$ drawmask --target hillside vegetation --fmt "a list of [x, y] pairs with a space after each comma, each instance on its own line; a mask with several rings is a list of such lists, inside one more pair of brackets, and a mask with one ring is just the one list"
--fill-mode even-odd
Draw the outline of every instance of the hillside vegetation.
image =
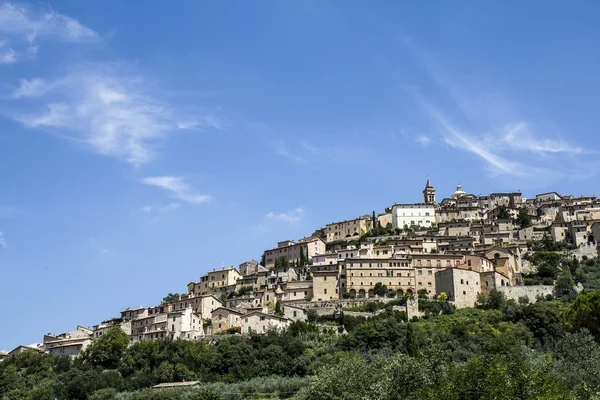
[[[336, 322], [342, 325], [348, 334], [322, 333], [315, 325], [296, 321], [286, 331], [246, 336], [224, 336], [214, 341], [159, 340], [143, 342], [130, 346], [128, 336], [119, 329], [113, 329], [96, 341], [74, 360], [33, 352], [21, 353], [0, 363], [0, 399], [93, 399], [220, 399], [224, 400], [280, 398], [315, 400], [352, 399], [436, 399], [600, 399], [600, 290], [576, 295], [568, 289], [562, 297], [526, 305], [506, 300], [499, 291], [480, 299], [479, 307], [456, 310], [448, 306], [431, 315], [408, 322], [405, 313], [375, 306], [379, 313], [369, 318], [340, 314]], [[597, 275], [597, 265], [590, 262], [579, 265], [558, 265], [577, 280], [593, 282]], [[184, 389], [148, 389], [158, 383], [200, 380], [201, 386]]]

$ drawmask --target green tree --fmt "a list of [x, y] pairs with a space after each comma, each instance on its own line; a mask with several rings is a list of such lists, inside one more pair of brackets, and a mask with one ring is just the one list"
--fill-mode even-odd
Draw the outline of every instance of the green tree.
[[115, 327], [110, 329], [83, 351], [80, 356], [81, 361], [85, 364], [89, 364], [95, 366], [99, 366], [108, 369], [116, 369], [125, 353], [130, 342], [129, 337], [120, 327]]
[[406, 348], [408, 356], [416, 357], [419, 353], [418, 340], [414, 332], [413, 323], [408, 323], [406, 333]]
[[591, 293], [578, 295], [565, 314], [565, 319], [569, 327], [578, 330], [584, 328], [588, 329], [590, 333], [600, 340], [600, 291], [596, 291]]
[[372, 216], [372, 228], [373, 230], [377, 230], [378, 226], [378, 221], [376, 217], [375, 211], [373, 211]]
[[380, 282], [379, 282], [375, 284], [373, 291], [375, 295], [382, 297], [386, 296], [387, 292], [387, 286], [383, 284]]
[[567, 334], [557, 347], [556, 354], [557, 361], [554, 367], [554, 371], [561, 381], [565, 383], [570, 390], [577, 394], [577, 398], [589, 398], [588, 388], [592, 388], [596, 391], [600, 390], [600, 346], [589, 333], [586, 329], [574, 334]]
[[313, 376], [309, 385], [301, 390], [295, 398], [299, 400], [352, 400], [356, 399], [367, 400], [374, 400], [376, 397], [376, 392], [372, 386], [380, 379], [381, 373], [377, 370], [373, 364], [367, 363], [363, 357], [357, 354], [349, 353], [343, 353], [337, 357], [337, 360], [332, 359], [330, 364], [324, 366]]
[[289, 267], [290, 263], [288, 258], [284, 256], [281, 256], [275, 259], [275, 269], [286, 268], [284, 267]]
[[497, 219], [510, 219], [510, 214], [507, 207], [505, 206], [499, 206], [498, 209], [498, 214]]
[[519, 225], [521, 229], [531, 226], [531, 218], [528, 213], [526, 207], [521, 207], [519, 210], [517, 218], [516, 217], [515, 222]]
[[570, 270], [568, 268], [564, 268], [559, 274], [556, 281], [556, 288], [559, 294], [564, 295], [568, 295], [572, 291], [575, 284], [573, 277]]
[[307, 318], [308, 322], [312, 323], [316, 322], [318, 315], [317, 311], [314, 309], [310, 309], [308, 310], [307, 311]]
[[280, 301], [277, 301], [275, 305], [275, 315], [280, 317], [284, 315], [281, 305]]
[[178, 300], [180, 296], [183, 296], [183, 294], [177, 293], [169, 293], [167, 296], [163, 297], [162, 301], [166, 303], [169, 303]]
[[95, 391], [88, 398], [88, 400], [113, 400], [117, 398], [117, 390], [113, 388], [106, 388]]
[[445, 292], [442, 292], [438, 295], [437, 299], [440, 301], [448, 301], [448, 296]]
[[301, 267], [307, 265], [307, 258], [305, 254], [305, 250], [303, 245], [299, 247], [299, 257], [298, 266]]
[[316, 230], [312, 233], [311, 237], [317, 237], [323, 239], [325, 235], [323, 229], [320, 229]]

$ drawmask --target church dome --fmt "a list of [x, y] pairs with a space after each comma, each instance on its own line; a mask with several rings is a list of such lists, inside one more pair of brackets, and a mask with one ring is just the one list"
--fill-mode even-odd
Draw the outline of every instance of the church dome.
[[461, 197], [466, 195], [467, 193], [462, 190], [462, 186], [460, 184], [457, 186], [457, 190], [452, 194], [452, 198], [455, 199], [457, 199]]

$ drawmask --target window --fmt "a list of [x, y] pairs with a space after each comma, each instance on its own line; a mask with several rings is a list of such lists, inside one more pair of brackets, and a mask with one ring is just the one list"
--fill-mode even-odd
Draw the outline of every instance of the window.
[[422, 275], [423, 270], [422, 272], [422, 270], [418, 270], [418, 275]]
[[464, 284], [464, 280], [462, 278], [461, 280], [461, 284]]
[[326, 281], [327, 280], [327, 276], [322, 277], [325, 278], [322, 280]]
[[293, 317], [296, 317], [297, 315], [297, 311], [293, 311]]
[[265, 319], [265, 316], [261, 316], [260, 319], [262, 321], [266, 320]]
[[430, 270], [428, 270], [428, 275], [432, 276], [430, 275], [432, 275], [432, 271]]
[[324, 294], [327, 294], [327, 289], [324, 289]]

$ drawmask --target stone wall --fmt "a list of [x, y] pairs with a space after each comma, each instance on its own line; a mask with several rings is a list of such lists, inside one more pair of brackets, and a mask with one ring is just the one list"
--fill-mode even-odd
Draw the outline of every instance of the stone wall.
[[568, 255], [576, 258], [580, 260], [585, 256], [589, 259], [598, 257], [598, 247], [594, 244], [584, 244], [576, 249], [569, 251]]
[[377, 301], [385, 303], [397, 299], [395, 298], [390, 298], [382, 297], [380, 298], [375, 298], [345, 299], [322, 301], [312, 301], [308, 302], [304, 301], [290, 302], [286, 302], [286, 304], [292, 304], [295, 306], [308, 310], [312, 309], [316, 310], [318, 315], [325, 315], [330, 314], [337, 309], [348, 308], [358, 306], [370, 302]]
[[516, 301], [521, 297], [528, 297], [530, 302], [535, 302], [538, 295], [545, 297], [549, 294], [554, 296], [555, 292], [555, 287], [548, 285], [532, 285], [530, 286], [511, 286], [497, 287], [496, 289], [501, 292], [504, 293], [507, 299], [512, 299]]

